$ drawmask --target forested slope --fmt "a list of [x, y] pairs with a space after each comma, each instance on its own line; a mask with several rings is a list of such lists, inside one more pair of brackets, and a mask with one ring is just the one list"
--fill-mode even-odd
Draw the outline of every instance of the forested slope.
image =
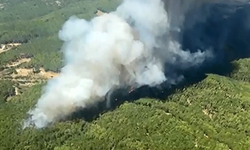
[[58, 71], [61, 66], [62, 66], [60, 49], [62, 44], [58, 37], [58, 31], [61, 29], [62, 25], [70, 16], [75, 15], [82, 18], [89, 19], [94, 16], [97, 9], [108, 11], [113, 10], [117, 5], [120, 1], [112, 0], [83, 0], [85, 1], [79, 0], [74, 1], [66, 0], [57, 1], [55, 0], [27, 0], [23, 1], [15, 0], [11, 1], [7, 0], [1, 0], [0, 3], [4, 6], [0, 11], [0, 43], [11, 43], [13, 42], [22, 43], [24, 44], [17, 49], [0, 55], [0, 66], [4, 65], [5, 63], [14, 59], [21, 53], [29, 54], [33, 54], [34, 56], [33, 60], [27, 65], [32, 66], [36, 65], [43, 66], [47, 69], [55, 71]]
[[[47, 81], [42, 81], [35, 85], [24, 88], [21, 94], [16, 95], [7, 101], [8, 97], [13, 95], [14, 89], [16, 83], [11, 80], [0, 80], [0, 149], [6, 150], [23, 149], [37, 150], [42, 149], [68, 150], [77, 149], [150, 149], [167, 149], [171, 150], [180, 149], [226, 149], [248, 149], [250, 146], [250, 108], [250, 73], [249, 69], [250, 59], [242, 59], [232, 62], [235, 70], [227, 76], [222, 76], [214, 74], [208, 74], [204, 80], [173, 92], [170, 96], [163, 100], [143, 98], [132, 102], [125, 102], [114, 110], [102, 113], [96, 119], [89, 121], [82, 119], [73, 119], [57, 123], [47, 128], [38, 130], [33, 128], [22, 129], [23, 120], [27, 117], [26, 112], [36, 104], [37, 100], [41, 95], [42, 88]], [[43, 66], [46, 70], [58, 71], [62, 65], [60, 48], [62, 44], [57, 37], [57, 33], [63, 23], [69, 16], [74, 15], [88, 19], [93, 16], [95, 11], [98, 9], [109, 11], [115, 8], [118, 2], [114, 0], [77, 0], [73, 1], [67, 0], [60, 0], [60, 2], [53, 0], [0, 0], [3, 5], [0, 10], [0, 43], [3, 44], [15, 42], [23, 44], [0, 54], [0, 65], [2, 69], [6, 69], [6, 65], [11, 61], [15, 61], [21, 55], [27, 54], [32, 56], [29, 62], [20, 64], [16, 67], [39, 67]]]
[[1, 136], [1, 149], [54, 149], [55, 147], [65, 149], [113, 149], [185, 149], [247, 149], [250, 145], [249, 141], [250, 135], [250, 123], [248, 119], [250, 116], [250, 97], [249, 90], [250, 92], [249, 72], [245, 67], [250, 61], [248, 58], [234, 63], [241, 66], [239, 70], [235, 70], [231, 78], [217, 75], [209, 74], [206, 79], [196, 84], [190, 86], [182, 90], [178, 90], [171, 95], [166, 100], [162, 101], [154, 99], [141, 99], [131, 103], [125, 103], [113, 111], [106, 112], [95, 120], [88, 122], [81, 119], [70, 120], [58, 123], [48, 128], [40, 130], [29, 128], [22, 130], [21, 125], [22, 119], [26, 117], [26, 112], [35, 104], [35, 100], [39, 98], [42, 85], [37, 85], [30, 88], [21, 95], [15, 97], [9, 102], [0, 107], [0, 114], [1, 124], [0, 128]]

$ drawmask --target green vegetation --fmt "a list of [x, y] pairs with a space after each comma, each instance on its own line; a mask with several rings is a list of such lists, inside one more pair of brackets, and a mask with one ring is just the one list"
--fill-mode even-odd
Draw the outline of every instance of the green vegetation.
[[[22, 119], [26, 118], [26, 112], [35, 104], [41, 93], [41, 87], [44, 85], [37, 85], [30, 88], [21, 95], [15, 97], [9, 102], [0, 107], [0, 134], [0, 149], [103, 149], [180, 149], [247, 149], [250, 145], [250, 123], [248, 119], [250, 116], [250, 82], [245, 80], [238, 79], [209, 74], [207, 78], [199, 83], [193, 85], [175, 93], [164, 101], [149, 99], [141, 99], [132, 103], [125, 103], [115, 110], [104, 114], [94, 121], [90, 122], [86, 122], [83, 120], [74, 120], [57, 123], [48, 128], [40, 130], [29, 128], [22, 130], [21, 127]], [[242, 66], [250, 60], [250, 59], [245, 59], [245, 61], [241, 60], [233, 63]], [[240, 74], [247, 68], [242, 68], [234, 72], [234, 77]], [[249, 72], [247, 73], [242, 76], [248, 76]]]
[[15, 95], [14, 94], [15, 91], [13, 87], [13, 82], [6, 80], [7, 81], [1, 80], [0, 81], [0, 90], [1, 88], [0, 93], [0, 108], [2, 104], [5, 103], [5, 102], [9, 96]]
[[[13, 150], [17, 149], [32, 150], [53, 150], [96, 149], [100, 150], [104, 149], [116, 149], [120, 150], [125, 149], [147, 149], [156, 150], [161, 149], [168, 150], [191, 149], [223, 150], [234, 149], [249, 149], [250, 145], [250, 114], [250, 73], [249, 69], [250, 59], [242, 59], [232, 63], [237, 68], [227, 77], [210, 74], [202, 81], [186, 88], [182, 90], [178, 90], [163, 101], [143, 98], [132, 103], [125, 103], [113, 111], [108, 112], [101, 115], [96, 120], [89, 122], [79, 119], [65, 121], [57, 123], [45, 129], [38, 130], [33, 128], [22, 129], [23, 120], [27, 117], [27, 111], [36, 104], [37, 100], [41, 95], [42, 87], [46, 83], [38, 84], [23, 90], [21, 95], [14, 96], [10, 101], [5, 102], [8, 96], [13, 95], [14, 90], [13, 85], [16, 83], [0, 79], [0, 149], [5, 150], [9, 149]], [[56, 71], [62, 66], [60, 48], [63, 44], [57, 37], [57, 33], [63, 23], [69, 16], [74, 15], [87, 19], [94, 15], [96, 8], [108, 11], [112, 10], [117, 5], [118, 1], [114, 0], [60, 0], [61, 4], [59, 6], [55, 0], [0, 0], [0, 4], [4, 4], [4, 8], [0, 10], [0, 43], [15, 42], [26, 42], [20, 46], [7, 52], [0, 54], [0, 65], [1, 67], [10, 61], [14, 61], [19, 57], [21, 53], [30, 54], [34, 56], [30, 62], [21, 65], [25, 67], [33, 67], [38, 68], [42, 65], [45, 69]]]
[[73, 0], [75, 1], [67, 0], [62, 0], [58, 1], [54, 0], [27, 0], [23, 1], [15, 0], [0, 0], [0, 4], [3, 4], [4, 8], [0, 9], [0, 44], [6, 43], [15, 42], [25, 43], [14, 50], [7, 53], [0, 55], [0, 66], [2, 66], [8, 62], [14, 60], [18, 57], [20, 53], [31, 54], [35, 57], [28, 65], [31, 67], [34, 65], [43, 66], [49, 70], [56, 71], [63, 66], [61, 61], [62, 55], [60, 51], [62, 44], [57, 35], [63, 24], [70, 16], [74, 15], [88, 20], [92, 18], [97, 8], [107, 11], [113, 10], [118, 4], [121, 0]]

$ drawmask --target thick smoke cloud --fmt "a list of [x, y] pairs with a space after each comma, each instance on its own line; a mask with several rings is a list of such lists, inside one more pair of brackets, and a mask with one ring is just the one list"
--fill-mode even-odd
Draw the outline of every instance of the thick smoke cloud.
[[[228, 35], [237, 34], [231, 31], [236, 26], [228, 20], [227, 22], [222, 21], [220, 17], [237, 19], [235, 10], [230, 9], [239, 9], [239, 5], [247, 4], [246, 2], [233, 0], [225, 2], [223, 1], [169, 0], [124, 0], [124, 2], [113, 12], [96, 17], [89, 21], [73, 16], [66, 21], [59, 32], [59, 38], [64, 42], [63, 49], [66, 62], [59, 76], [49, 81], [44, 90], [43, 94], [38, 101], [34, 109], [27, 112], [30, 116], [25, 123], [25, 127], [33, 125], [38, 128], [42, 128], [68, 116], [80, 109], [90, 107], [101, 101], [106, 97], [109, 99], [111, 93], [117, 89], [130, 87], [139, 88], [143, 86], [155, 87], [164, 84], [178, 84], [185, 77], [184, 72], [189, 70], [203, 67], [205, 63], [216, 62], [217, 58], [222, 57], [223, 46], [228, 42], [234, 41], [234, 38]], [[237, 26], [249, 30], [249, 12], [242, 11], [241, 15], [245, 14], [246, 18], [242, 24]], [[244, 38], [250, 38], [248, 33]], [[247, 50], [247, 46], [241, 45]], [[224, 27], [219, 24], [224, 23]]]
[[214, 72], [223, 74], [222, 72], [226, 67], [230, 61], [241, 58], [249, 57], [250, 43], [249, 45], [250, 37], [250, 1], [246, 0], [233, 0], [227, 1], [221, 0], [217, 0], [212, 2], [207, 1], [199, 1], [198, 6], [192, 6], [192, 8], [185, 12], [185, 19], [180, 25], [182, 29], [180, 33], [178, 38], [182, 46], [183, 50], [187, 50], [191, 52], [196, 52], [198, 48], [203, 52], [209, 49], [213, 54], [213, 58], [207, 59], [203, 63], [199, 68], [189, 68], [186, 70], [181, 69], [177, 67], [182, 73], [190, 75], [196, 77], [192, 72], [200, 72], [204, 73], [209, 72]]
[[[230, 49], [238, 49], [238, 54], [237, 52], [238, 57], [243, 57], [243, 55], [247, 55], [247, 51], [249, 48], [249, 31], [250, 5], [246, 3], [248, 1], [232, 1], [234, 0], [223, 3], [211, 4], [204, 5], [194, 10], [187, 13], [186, 16], [189, 20], [186, 19], [183, 25], [184, 28], [183, 33], [182, 42], [184, 48], [187, 48], [194, 52], [198, 47], [204, 51], [205, 50], [210, 47], [218, 54], [221, 53], [220, 58], [225, 54], [226, 54], [224, 50]], [[202, 21], [196, 21], [195, 17], [201, 18], [200, 15], [206, 16]]]

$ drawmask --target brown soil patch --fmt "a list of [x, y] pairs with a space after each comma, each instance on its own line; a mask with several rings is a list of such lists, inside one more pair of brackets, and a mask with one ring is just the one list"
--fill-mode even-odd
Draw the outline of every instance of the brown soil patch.
[[13, 81], [18, 84], [13, 87], [14, 89], [15, 87], [15, 94], [7, 98], [7, 101], [9, 101], [13, 98], [12, 97], [22, 94], [20, 91], [20, 90], [25, 89], [34, 85], [42, 83], [49, 79], [57, 76], [59, 74], [57, 73], [52, 72], [48, 71], [47, 73], [44, 69], [45, 68], [40, 68], [40, 72], [36, 73], [35, 73], [33, 69], [22, 68], [18, 68], [14, 70], [17, 71], [9, 75], [9, 69], [4, 70], [4, 72], [0, 72], [1, 76], [0, 79], [3, 80], [9, 80]]
[[21, 43], [10, 43], [8, 44], [1, 44], [0, 47], [0, 54], [5, 52], [8, 51], [13, 48], [21, 45]]
[[191, 101], [188, 99], [187, 98], [187, 102], [189, 106], [192, 105]]
[[18, 68], [17, 70], [16, 68], [16, 73], [18, 74], [13, 74], [12, 77], [21, 76], [22, 76], [22, 77], [31, 75], [33, 72], [33, 70], [32, 69]]
[[97, 10], [95, 14], [95, 15], [100, 16], [104, 14], [106, 14], [100, 10]]
[[206, 115], [211, 119], [213, 119], [213, 115], [208, 111], [210, 110], [205, 109], [203, 110], [202, 110], [205, 115]]
[[[30, 62], [32, 58], [29, 56], [24, 54], [20, 54], [20, 56], [17, 60], [13, 62], [9, 62], [4, 68], [6, 68], [4, 70], [0, 71], [0, 80], [9, 80], [15, 82], [15, 86], [12, 87], [15, 89], [15, 94], [7, 98], [7, 101], [11, 100], [13, 96], [19, 95], [22, 94], [23, 89], [25, 89], [34, 85], [37, 84], [44, 82], [49, 79], [57, 76], [59, 74], [54, 72], [49, 71], [45, 71], [45, 69], [43, 68], [38, 69], [40, 70], [36, 70], [33, 68], [20, 68], [19, 65]], [[11, 43], [7, 44], [1, 44], [0, 47], [0, 53], [2, 53], [6, 52], [11, 49], [20, 45], [22, 44], [20, 43]], [[14, 68], [14, 72], [13, 70]]]
[[57, 1], [54, 2], [59, 6], [61, 6], [61, 2], [57, 0]]
[[47, 79], [53, 78], [59, 75], [59, 74], [54, 72], [48, 71], [46, 72], [44, 68], [40, 68], [40, 70], [39, 75]]
[[12, 76], [12, 78], [21, 77], [28, 77], [34, 79], [49, 79], [57, 76], [59, 74], [57, 73], [49, 71], [47, 73], [44, 68], [40, 68], [38, 73], [34, 73], [34, 70], [32, 69], [21, 68], [17, 68], [16, 71], [16, 73], [14, 73], [10, 76]]
[[6, 67], [11, 68], [11, 67], [15, 67], [23, 63], [27, 63], [31, 61], [31, 58], [24, 58], [20, 59], [18, 61], [14, 62], [11, 63], [6, 65]]

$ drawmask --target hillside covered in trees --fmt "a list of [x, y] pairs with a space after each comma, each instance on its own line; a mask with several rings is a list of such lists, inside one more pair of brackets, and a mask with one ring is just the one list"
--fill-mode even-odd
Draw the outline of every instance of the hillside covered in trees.
[[[147, 149], [177, 150], [182, 149], [216, 149], [220, 150], [249, 149], [250, 145], [250, 94], [250, 58], [234, 60], [230, 64], [233, 70], [226, 74], [208, 74], [201, 80], [172, 90], [165, 99], [140, 98], [136, 100], [120, 102], [114, 109], [95, 113], [95, 108], [83, 113], [94, 114], [90, 117], [73, 117], [55, 124], [43, 129], [27, 128], [22, 130], [22, 124], [27, 115], [27, 111], [36, 104], [37, 100], [41, 95], [42, 89], [48, 79], [57, 75], [63, 65], [61, 49], [62, 43], [58, 38], [58, 32], [63, 24], [70, 16], [75, 15], [81, 18], [89, 19], [95, 15], [96, 10], [109, 11], [113, 10], [121, 2], [117, 0], [28, 0], [0, 0], [0, 41], [1, 45], [0, 56], [0, 150], [9, 150], [38, 150], [43, 149], [58, 150], [91, 149], [116, 149], [120, 150]], [[13, 46], [7, 47], [9, 43], [20, 43]]]

